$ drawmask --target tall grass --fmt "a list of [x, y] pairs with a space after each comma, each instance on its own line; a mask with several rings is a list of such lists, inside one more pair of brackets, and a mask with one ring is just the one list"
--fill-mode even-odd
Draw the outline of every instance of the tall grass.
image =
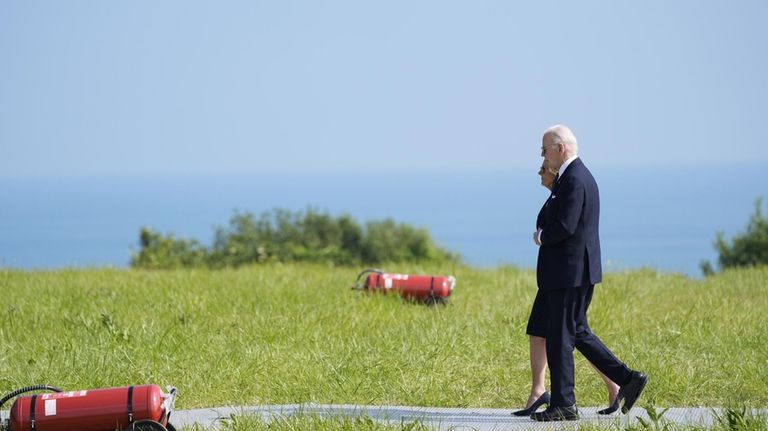
[[[529, 390], [528, 342], [524, 330], [535, 289], [535, 273], [508, 267], [484, 270], [460, 266], [387, 268], [397, 272], [454, 274], [459, 282], [448, 306], [429, 308], [390, 296], [370, 295], [350, 290], [358, 269], [315, 265], [274, 265], [229, 270], [151, 271], [103, 269], [38, 272], [0, 270], [0, 395], [28, 384], [47, 383], [71, 390], [145, 383], [172, 384], [180, 389], [177, 408], [309, 402], [437, 406], [518, 407], [524, 404]], [[651, 380], [641, 402], [662, 406], [728, 406], [765, 407], [768, 403], [768, 267], [727, 271], [701, 281], [645, 270], [608, 275], [596, 291], [589, 317], [595, 331], [628, 366], [648, 372]], [[606, 404], [602, 382], [577, 353], [577, 399], [581, 406]]]
[[[330, 431], [363, 430], [370, 431], [429, 431], [435, 428], [418, 421], [410, 422], [404, 421], [400, 423], [395, 421], [389, 422], [383, 422], [364, 415], [356, 417], [335, 416], [327, 417], [310, 414], [299, 414], [288, 416], [275, 416], [268, 420], [256, 416], [242, 415], [234, 415], [221, 421], [221, 429], [225, 431], [254, 431], [269, 430], [274, 431], [278, 430], [295, 431], [299, 430]], [[188, 427], [189, 431], [205, 431], [206, 429], [198, 424]]]

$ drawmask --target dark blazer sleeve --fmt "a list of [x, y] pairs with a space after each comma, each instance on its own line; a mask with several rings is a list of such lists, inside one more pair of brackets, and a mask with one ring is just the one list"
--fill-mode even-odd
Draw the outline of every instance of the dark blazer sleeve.
[[544, 228], [541, 235], [541, 241], [543, 245], [549, 245], [558, 243], [574, 235], [578, 227], [584, 201], [584, 184], [580, 181], [574, 181], [573, 177], [564, 178], [551, 199], [558, 199], [558, 205], [554, 220], [548, 223]]

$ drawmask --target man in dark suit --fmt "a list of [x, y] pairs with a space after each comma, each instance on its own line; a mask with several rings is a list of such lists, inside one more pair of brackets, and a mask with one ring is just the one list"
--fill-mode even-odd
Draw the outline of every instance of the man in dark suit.
[[615, 356], [590, 329], [587, 319], [587, 312], [593, 293], [594, 285], [602, 281], [599, 233], [599, 191], [593, 176], [577, 155], [578, 149], [576, 138], [567, 126], [558, 125], [547, 129], [543, 135], [541, 152], [548, 165], [558, 171], [551, 195], [543, 210], [543, 220], [539, 220], [539, 228], [534, 234], [534, 242], [540, 246], [537, 267], [537, 283], [540, 290], [545, 293], [547, 302], [546, 347], [551, 383], [551, 403], [545, 411], [532, 414], [532, 418], [537, 421], [574, 420], [578, 419], [574, 390], [574, 367], [573, 348], [577, 349], [600, 371], [621, 386], [618, 396], [623, 399], [622, 412], [626, 414], [632, 408], [646, 384], [647, 376], [640, 372], [631, 370]]

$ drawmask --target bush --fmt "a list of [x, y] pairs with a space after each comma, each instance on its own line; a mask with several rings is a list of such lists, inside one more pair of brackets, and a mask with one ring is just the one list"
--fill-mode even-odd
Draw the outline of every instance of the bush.
[[[758, 198], [755, 203], [755, 211], [751, 217], [745, 233], [736, 236], [730, 241], [726, 240], [722, 232], [717, 233], [714, 245], [719, 254], [718, 263], [721, 270], [732, 267], [754, 266], [768, 263], [768, 219], [762, 214], [762, 199]], [[705, 275], [712, 275], [715, 271], [709, 261], [703, 261], [700, 266]]]
[[232, 217], [228, 228], [217, 228], [210, 262], [213, 267], [238, 266], [249, 263], [271, 261], [287, 262], [300, 261], [328, 261], [341, 264], [354, 263], [359, 253], [359, 244], [362, 234], [360, 227], [347, 214], [336, 219], [328, 215], [309, 210], [304, 214], [278, 209], [261, 215], [258, 220], [250, 211], [243, 214], [237, 213]]
[[130, 265], [134, 267], [150, 269], [171, 269], [185, 267], [203, 266], [208, 259], [208, 253], [204, 247], [195, 240], [177, 239], [171, 234], [164, 236], [147, 227], [143, 227], [140, 231], [139, 237], [140, 248], [139, 252], [133, 254]]
[[366, 235], [362, 242], [361, 259], [364, 263], [374, 264], [381, 262], [430, 261], [439, 262], [449, 260], [457, 260], [457, 256], [439, 248], [432, 241], [428, 232], [424, 229], [417, 229], [405, 224], [396, 224], [391, 218], [378, 222], [369, 222], [366, 227]]
[[248, 264], [267, 262], [325, 262], [344, 265], [361, 264], [373, 265], [388, 262], [409, 262], [413, 263], [459, 261], [458, 255], [449, 252], [436, 245], [427, 231], [388, 219], [381, 221], [368, 222], [364, 229], [347, 214], [336, 218], [310, 209], [303, 213], [280, 209], [264, 213], [258, 218], [251, 212], [235, 213], [231, 219], [228, 227], [216, 228], [212, 247], [209, 251], [195, 241], [175, 238], [171, 235], [163, 236], [147, 228], [142, 229], [140, 235], [141, 250], [132, 259], [131, 266], [138, 268], [170, 268], [204, 266], [213, 268], [236, 267]]

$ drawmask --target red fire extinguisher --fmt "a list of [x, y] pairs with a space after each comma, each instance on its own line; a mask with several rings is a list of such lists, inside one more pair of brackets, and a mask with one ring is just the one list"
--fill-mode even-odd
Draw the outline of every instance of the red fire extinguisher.
[[177, 394], [176, 388], [168, 387], [169, 393], [163, 393], [158, 385], [146, 385], [64, 392], [52, 386], [38, 385], [20, 389], [11, 393], [0, 399], [0, 407], [7, 401], [23, 393], [44, 390], [53, 391], [53, 393], [37, 394], [17, 398], [11, 408], [10, 417], [5, 423], [0, 423], [0, 431], [135, 431], [176, 431], [168, 421], [172, 412]]
[[443, 304], [451, 294], [456, 284], [455, 276], [416, 275], [402, 274], [390, 274], [378, 269], [365, 269], [358, 275], [354, 288], [361, 290], [385, 292], [393, 291], [405, 298], [424, 302], [429, 305]]

